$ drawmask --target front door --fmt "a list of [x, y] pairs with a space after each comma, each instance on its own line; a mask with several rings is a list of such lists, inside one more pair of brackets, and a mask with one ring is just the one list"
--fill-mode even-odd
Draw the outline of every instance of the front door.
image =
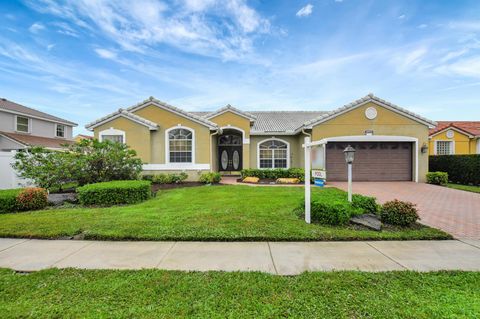
[[242, 137], [238, 135], [234, 134], [227, 134], [219, 137], [218, 144], [218, 149], [219, 171], [237, 171], [242, 170]]

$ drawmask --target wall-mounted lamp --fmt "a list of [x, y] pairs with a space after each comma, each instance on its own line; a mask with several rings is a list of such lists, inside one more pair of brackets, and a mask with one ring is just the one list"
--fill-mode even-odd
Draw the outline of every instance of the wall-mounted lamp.
[[421, 148], [421, 153], [423, 153], [423, 154], [427, 152], [428, 150], [428, 145], [425, 143], [424, 143]]

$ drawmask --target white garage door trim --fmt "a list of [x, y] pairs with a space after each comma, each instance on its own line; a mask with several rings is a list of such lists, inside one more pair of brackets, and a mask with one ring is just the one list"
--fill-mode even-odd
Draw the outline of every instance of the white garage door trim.
[[418, 166], [419, 161], [418, 157], [419, 151], [418, 138], [411, 137], [405, 136], [397, 136], [375, 135], [362, 135], [358, 136], [342, 136], [325, 138], [321, 140], [311, 142], [310, 146], [320, 145], [324, 145], [330, 142], [410, 142], [415, 143], [414, 149], [415, 151], [415, 181], [417, 184], [419, 179], [418, 174], [419, 173]]

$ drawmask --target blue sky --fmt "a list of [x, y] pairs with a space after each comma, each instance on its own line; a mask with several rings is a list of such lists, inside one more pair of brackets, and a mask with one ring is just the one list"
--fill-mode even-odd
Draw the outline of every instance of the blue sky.
[[77, 132], [85, 132], [83, 125], [121, 107], [127, 107], [152, 96], [187, 110], [214, 110], [228, 103], [245, 110], [331, 110], [371, 93], [435, 120], [480, 120], [480, 1], [452, 1], [322, 0], [314, 1], [172, 0], [118, 0], [12, 1], [2, 0], [0, 4], [0, 96], [78, 122]]

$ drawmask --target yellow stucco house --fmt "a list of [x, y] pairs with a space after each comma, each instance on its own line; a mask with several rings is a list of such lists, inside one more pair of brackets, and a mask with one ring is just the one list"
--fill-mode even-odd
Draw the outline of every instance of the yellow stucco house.
[[228, 105], [214, 112], [188, 112], [158, 100], [152, 97], [131, 107], [116, 111], [85, 126], [100, 140], [107, 139], [125, 143], [137, 151], [138, 155], [144, 162], [144, 173], [149, 174], [186, 171], [193, 181], [203, 172], [218, 171], [229, 174], [248, 168], [258, 168], [262, 169], [304, 167], [304, 151], [302, 145], [306, 136], [325, 145], [324, 159], [328, 181], [346, 180], [346, 166], [342, 150], [349, 144], [356, 148], [353, 179], [360, 181], [424, 181], [428, 168], [428, 140], [429, 130], [435, 127], [436, 123], [370, 94], [362, 98], [333, 111], [263, 111], [247, 112]]
[[429, 149], [430, 155], [457, 155], [480, 154], [480, 121], [438, 121], [437, 128], [431, 129], [429, 137]]

